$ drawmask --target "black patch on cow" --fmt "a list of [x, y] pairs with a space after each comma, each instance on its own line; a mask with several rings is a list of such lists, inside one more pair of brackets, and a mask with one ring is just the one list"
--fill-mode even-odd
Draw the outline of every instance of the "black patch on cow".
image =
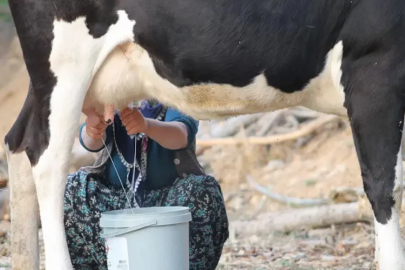
[[264, 1], [224, 0], [208, 1], [170, 0], [122, 0], [118, 6], [128, 11], [130, 19], [135, 20], [134, 34], [137, 42], [148, 51], [154, 61], [157, 72], [178, 86], [207, 82], [231, 84], [235, 86], [247, 86], [255, 76], [264, 73], [270, 85], [289, 93], [303, 89], [308, 82], [319, 74], [324, 67], [326, 54], [336, 44], [338, 36], [346, 18], [354, 5], [353, 1], [324, 1], [304, 0]]
[[49, 57], [51, 52], [53, 36], [53, 22], [55, 17], [71, 23], [80, 16], [86, 16], [86, 24], [91, 35], [96, 38], [103, 36], [107, 31], [110, 25], [116, 23], [118, 17], [114, 9], [115, 1], [105, 0], [68, 1], [60, 0], [47, 1], [35, 0], [20, 1], [16, 0], [9, 0], [10, 7], [19, 38], [28, 72], [31, 80], [30, 89], [23, 107], [14, 125], [6, 136], [5, 141], [9, 146], [12, 152], [26, 151], [32, 165], [37, 164], [38, 160], [49, 144], [49, 119], [50, 98], [52, 91], [56, 84], [57, 79], [50, 69]]
[[395, 0], [382, 3], [377, 0], [367, 0], [359, 3], [347, 20], [341, 32], [340, 37], [344, 42], [344, 59], [342, 63], [342, 83], [344, 84], [346, 97], [345, 103], [351, 122], [353, 136], [360, 165], [365, 190], [374, 212], [376, 220], [382, 224], [386, 224], [391, 218], [395, 200], [393, 196], [393, 191], [395, 183], [395, 169], [397, 162], [397, 157], [401, 144], [405, 107], [405, 48], [402, 44], [405, 44], [405, 22], [404, 18], [405, 2]]
[[69, 1], [60, 0], [56, 1], [53, 1], [55, 6], [55, 16], [59, 19], [69, 22], [75, 21], [78, 17], [86, 17], [86, 24], [89, 30], [89, 34], [93, 36], [94, 38], [98, 38], [102, 36], [107, 32], [109, 27], [117, 22], [118, 18], [115, 7], [117, 2], [114, 0], [95, 0], [73, 1]]
[[14, 125], [6, 136], [5, 140], [12, 152], [26, 151], [31, 162], [34, 166], [49, 143], [49, 130], [48, 126], [49, 108], [49, 100], [52, 90], [56, 83], [56, 79], [50, 70], [49, 56], [51, 51], [51, 42], [53, 38], [52, 27], [53, 19], [52, 15], [47, 8], [49, 5], [40, 1], [9, 1], [11, 11], [13, 16], [23, 53], [25, 62], [31, 79], [29, 92], [26, 99], [23, 107]]
[[30, 83], [28, 94], [22, 109], [16, 121], [8, 133], [5, 138], [5, 143], [7, 143], [11, 151], [16, 152], [26, 151], [28, 157], [32, 164], [35, 165], [45, 149], [49, 142], [49, 138], [48, 121], [49, 111], [46, 110], [47, 107], [41, 107], [37, 101], [34, 94], [32, 84]]

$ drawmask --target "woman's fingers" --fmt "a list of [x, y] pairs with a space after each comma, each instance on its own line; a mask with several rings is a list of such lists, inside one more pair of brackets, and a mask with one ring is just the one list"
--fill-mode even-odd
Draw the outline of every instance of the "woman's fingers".
[[123, 124], [123, 125], [127, 125], [131, 122], [134, 121], [138, 123], [140, 123], [144, 120], [143, 117], [137, 109], [136, 111], [132, 111], [129, 113], [128, 113], [121, 115], [121, 120]]
[[144, 117], [141, 113], [137, 108], [132, 109], [128, 108], [126, 108], [121, 112], [121, 116], [120, 116], [122, 123], [125, 127], [129, 135], [133, 135], [139, 133], [145, 132], [146, 128], [146, 122]]
[[86, 126], [86, 131], [89, 136], [94, 139], [100, 139], [103, 134], [104, 134], [105, 130], [106, 129], [100, 129], [93, 127], [90, 126]]
[[98, 125], [94, 127], [100, 130], [105, 131], [108, 126], [105, 122], [103, 122], [101, 118], [103, 117], [101, 116], [100, 115], [100, 120]]
[[121, 120], [126, 129], [128, 134], [131, 135], [135, 134], [139, 132], [139, 125], [140, 121], [132, 114], [130, 114], [125, 117], [124, 116]]
[[128, 126], [131, 123], [136, 122], [134, 123], [138, 122], [137, 119], [131, 116], [127, 116], [127, 117], [121, 119], [122, 123], [124, 126]]
[[104, 118], [104, 116], [100, 115], [93, 109], [87, 109], [83, 110], [83, 113], [87, 116], [86, 123], [86, 132], [88, 136], [95, 140], [97, 140], [101, 139], [104, 134], [106, 129], [109, 126], [105, 122], [105, 118], [109, 119], [110, 119], [111, 123], [113, 121], [114, 113], [114, 106], [110, 105], [108, 105], [105, 110], [106, 114], [106, 117]]
[[87, 115], [86, 124], [90, 126], [95, 127], [100, 124], [100, 119], [99, 115], [94, 112], [95, 113], [90, 113]]
[[100, 132], [97, 128], [90, 126], [86, 126], [86, 131], [91, 134], [98, 134]]
[[89, 115], [93, 114], [97, 114], [94, 108], [85, 108], [87, 109], [83, 109], [82, 111], [88, 118], [89, 116]]
[[128, 118], [128, 117], [138, 119], [142, 119], [143, 117], [139, 110], [136, 108], [133, 109], [127, 108], [123, 110], [122, 110], [120, 114], [121, 120]]
[[134, 135], [139, 133], [139, 131], [137, 127], [135, 127], [133, 128], [128, 130], [127, 128], [127, 134], [130, 135]]
[[127, 125], [125, 125], [126, 130], [129, 131], [130, 129], [137, 128], [139, 126], [137, 122], [133, 121], [131, 122]]
[[127, 131], [128, 133], [129, 131], [130, 130], [138, 127], [139, 125], [138, 121], [134, 118], [132, 117], [128, 117], [126, 118], [125, 118], [121, 120]]
[[102, 138], [102, 134], [100, 135], [94, 134], [94, 136], [93, 134], [91, 138], [93, 138], [95, 140], [100, 140]]
[[120, 112], [120, 114], [121, 118], [125, 117], [132, 113], [132, 110], [130, 108], [126, 108]]

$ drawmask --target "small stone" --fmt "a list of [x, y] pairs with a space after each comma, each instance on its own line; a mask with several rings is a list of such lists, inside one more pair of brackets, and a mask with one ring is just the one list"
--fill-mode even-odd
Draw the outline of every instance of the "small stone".
[[299, 252], [299, 253], [292, 255], [292, 259], [294, 259], [296, 261], [300, 260], [306, 257], [306, 254], [302, 252]]
[[307, 240], [300, 242], [302, 245], [313, 246], [322, 246], [326, 245], [326, 243], [324, 239], [310, 239], [312, 240]]
[[325, 237], [326, 243], [330, 244], [334, 244], [335, 242], [334, 237], [332, 235], [328, 235]]
[[308, 237], [312, 238], [313, 237], [319, 238], [320, 237], [324, 237], [326, 235], [330, 235], [331, 233], [331, 229], [329, 228], [325, 229], [318, 229], [310, 230], [308, 233]]
[[279, 160], [271, 160], [271, 162], [270, 160], [264, 169], [266, 172], [270, 172], [275, 170], [282, 169], [284, 166], [285, 165], [283, 161]]
[[260, 239], [257, 235], [253, 235], [249, 237], [249, 241], [251, 244], [255, 244], [259, 242], [260, 240]]
[[349, 239], [344, 239], [346, 240], [342, 240], [341, 243], [342, 245], [347, 246], [354, 246], [358, 244], [359, 243], [355, 240]]
[[335, 260], [335, 256], [329, 255], [322, 255], [321, 258], [322, 260], [327, 261], [334, 261]]

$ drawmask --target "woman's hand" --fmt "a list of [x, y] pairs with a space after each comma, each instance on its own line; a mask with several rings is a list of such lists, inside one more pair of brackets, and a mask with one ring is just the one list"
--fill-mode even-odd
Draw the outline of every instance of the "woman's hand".
[[133, 135], [139, 133], [143, 133], [150, 138], [158, 143], [163, 147], [171, 150], [175, 150], [183, 148], [187, 146], [188, 130], [184, 124], [180, 122], [165, 122], [150, 118], [146, 119], [137, 108], [132, 109], [128, 108], [121, 112], [121, 120], [127, 131], [128, 135]]
[[122, 111], [120, 116], [121, 120], [127, 131], [128, 135], [134, 135], [138, 133], [145, 133], [146, 135], [148, 128], [148, 122], [136, 107], [133, 109], [127, 108]]
[[90, 109], [88, 110], [84, 110], [83, 113], [87, 116], [85, 130], [87, 135], [91, 138], [95, 140], [100, 140], [103, 136], [108, 126], [104, 121], [104, 117], [96, 113], [95, 110]]

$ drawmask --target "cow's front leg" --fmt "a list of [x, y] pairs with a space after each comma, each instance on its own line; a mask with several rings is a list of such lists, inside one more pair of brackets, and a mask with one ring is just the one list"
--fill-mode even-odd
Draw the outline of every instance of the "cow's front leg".
[[64, 62], [61, 70], [68, 72], [57, 72], [61, 69], [56, 69], [55, 74], [57, 82], [53, 89], [49, 103], [50, 114], [49, 117], [49, 142], [48, 146], [39, 159], [37, 164], [33, 168], [33, 172], [39, 204], [42, 224], [45, 250], [46, 269], [72, 269], [65, 233], [64, 226], [63, 206], [66, 180], [71, 152], [75, 136], [78, 131], [79, 121], [83, 103], [91, 78], [91, 68], [76, 62]]
[[[104, 58], [115, 45], [115, 35], [106, 46], [105, 42], [107, 34], [101, 37], [95, 38], [90, 34], [85, 17], [81, 17], [72, 22], [66, 22], [62, 20], [54, 21], [53, 28], [54, 36], [49, 60], [51, 73], [54, 77], [54, 85], [49, 89], [50, 97], [45, 96], [41, 97], [45, 100], [49, 100], [49, 108], [43, 108], [44, 110], [49, 109], [49, 144], [33, 168], [33, 173], [39, 202], [45, 249], [46, 269], [56, 269], [61, 270], [72, 269], [64, 228], [63, 201], [70, 156], [75, 136], [78, 131], [80, 116], [85, 97], [92, 81], [98, 64], [102, 63]], [[110, 30], [116, 33], [120, 29], [122, 23], [120, 19]], [[132, 29], [129, 24], [128, 30], [132, 33]], [[36, 91], [38, 96], [43, 92]], [[40, 76], [35, 80], [40, 81]]]
[[73, 145], [74, 139], [78, 129], [81, 110], [85, 93], [87, 89], [87, 78], [81, 77], [77, 72], [75, 80], [67, 76], [59, 76], [58, 81], [52, 92], [50, 103], [49, 128], [49, 144], [47, 148], [40, 157], [37, 164], [33, 168], [33, 172], [39, 204], [43, 231], [46, 263], [46, 269], [72, 269], [64, 228], [63, 205], [66, 180], [70, 156]]

